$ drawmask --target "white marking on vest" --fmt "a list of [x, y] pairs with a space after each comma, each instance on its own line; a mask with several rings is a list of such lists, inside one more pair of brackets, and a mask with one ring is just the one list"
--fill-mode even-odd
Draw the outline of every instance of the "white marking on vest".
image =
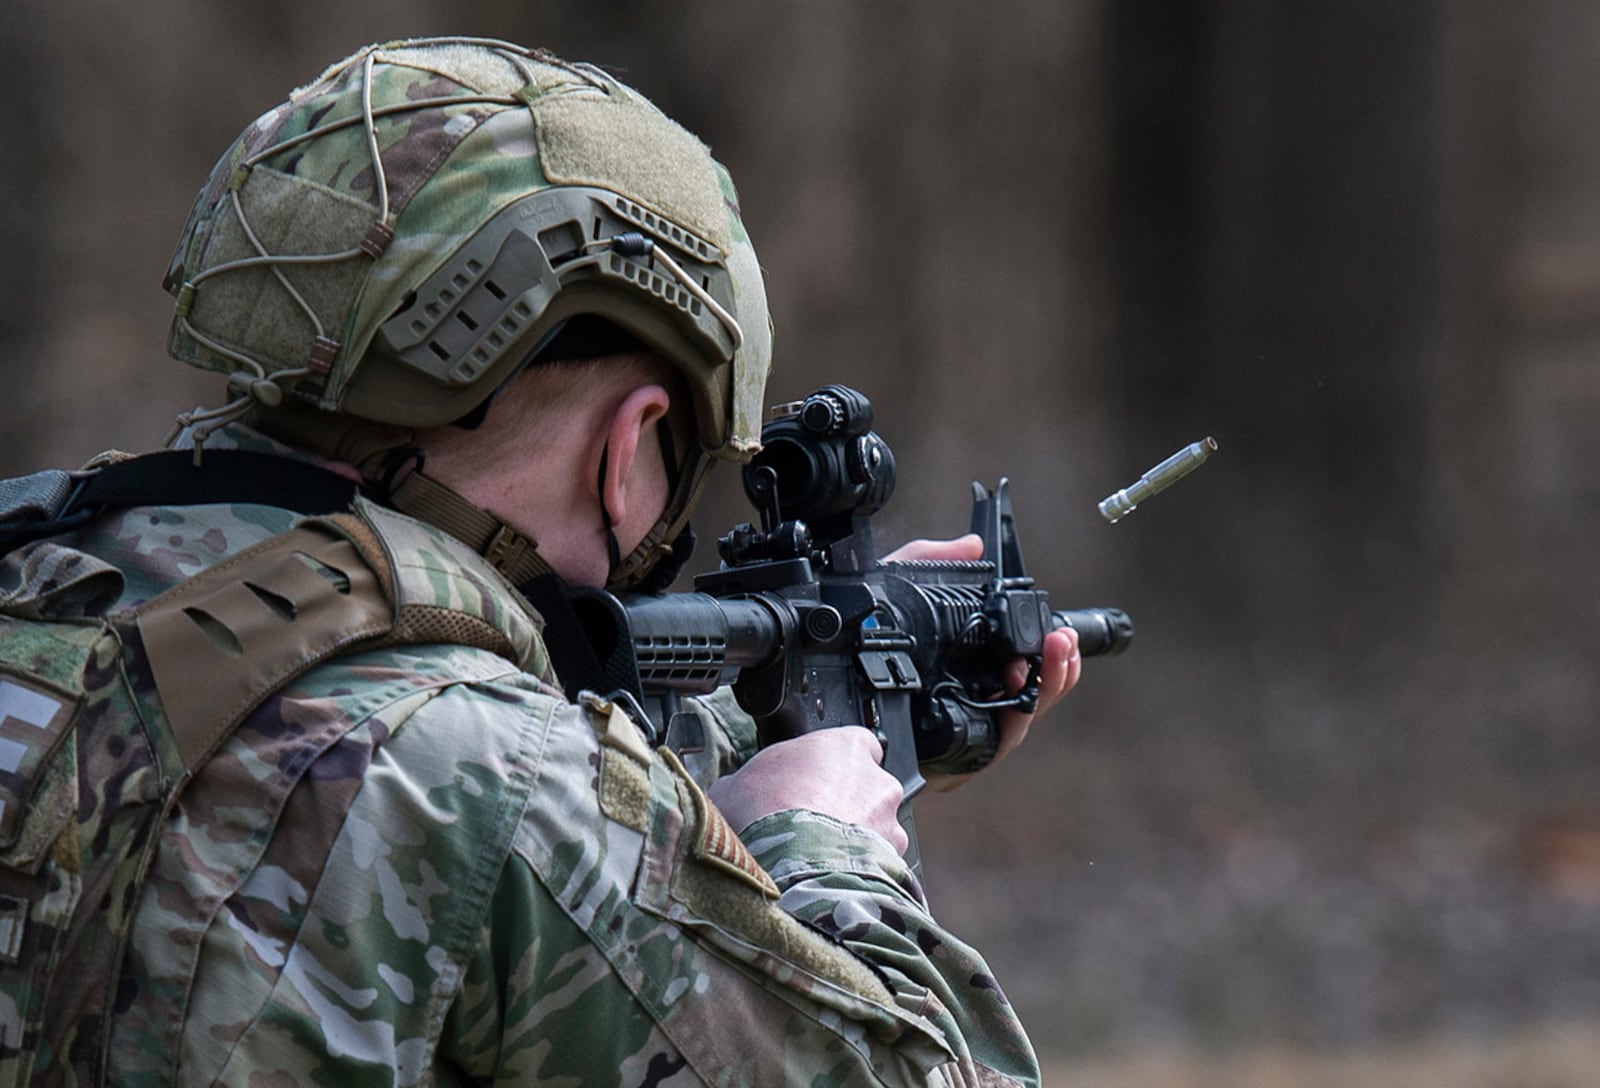
[[0, 681], [0, 723], [9, 717], [44, 730], [49, 725], [63, 705], [60, 701], [48, 697], [10, 681]]

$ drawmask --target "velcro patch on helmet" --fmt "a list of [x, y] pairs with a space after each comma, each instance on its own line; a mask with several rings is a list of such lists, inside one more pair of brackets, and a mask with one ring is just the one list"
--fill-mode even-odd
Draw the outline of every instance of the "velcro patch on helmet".
[[555, 93], [530, 97], [528, 104], [536, 125], [540, 164], [547, 178], [558, 184], [590, 185], [616, 192], [658, 212], [727, 252], [732, 244], [729, 220], [720, 183], [708, 151], [699, 140], [653, 108], [620, 92], [609, 94]]
[[410, 44], [379, 49], [374, 55], [377, 62], [430, 72], [479, 93], [512, 94], [519, 88], [524, 80], [522, 70], [501, 50], [458, 41], [445, 41], [433, 43]]
[[[371, 266], [367, 259], [343, 259], [311, 264], [279, 264], [275, 269], [258, 265], [223, 271], [199, 284], [188, 319], [197, 330], [265, 363], [287, 368], [307, 365], [317, 331], [309, 315], [276, 277], [285, 277], [322, 324], [324, 335], [337, 336], [343, 329], [345, 317]], [[314, 183], [257, 165], [238, 195], [250, 230], [268, 254], [304, 256], [342, 252], [357, 247], [376, 218], [373, 207]], [[231, 261], [260, 256], [232, 208], [220, 209], [206, 249], [192, 275]]]

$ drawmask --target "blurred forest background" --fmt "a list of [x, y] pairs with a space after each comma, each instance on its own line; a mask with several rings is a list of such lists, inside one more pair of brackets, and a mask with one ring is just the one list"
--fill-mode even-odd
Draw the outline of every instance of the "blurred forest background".
[[[7, 0], [0, 12], [0, 65], [12, 89], [0, 103], [0, 474], [79, 464], [102, 447], [150, 448], [179, 408], [220, 402], [216, 381], [165, 359], [170, 302], [158, 285], [195, 190], [236, 131], [330, 62], [369, 40], [433, 33], [493, 34], [607, 65], [704, 138], [732, 169], [768, 278], [778, 339], [774, 402], [840, 379], [868, 391], [900, 465], [900, 489], [880, 523], [891, 538], [963, 532], [970, 480], [1011, 476], [1028, 567], [1061, 605], [1118, 604], [1139, 626], [1130, 654], [1089, 664], [1084, 682], [1019, 756], [960, 794], [919, 804], [931, 897], [946, 921], [984, 950], [1061, 1081], [1095, 1085], [1585, 1085], [1600, 1083], [1600, 586], [1600, 5], [1559, 0], [1358, 0], [1337, 4], [1075, 0], [573, 0], [385, 3]], [[1207, 467], [1113, 527], [1094, 503], [1181, 446], [1209, 434], [1222, 448]], [[704, 540], [744, 514], [732, 472], [699, 526]]]

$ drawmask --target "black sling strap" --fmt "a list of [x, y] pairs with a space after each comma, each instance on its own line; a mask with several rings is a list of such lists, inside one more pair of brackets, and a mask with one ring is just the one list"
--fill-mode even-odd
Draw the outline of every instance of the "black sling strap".
[[218, 450], [205, 453], [201, 465], [196, 465], [191, 451], [172, 450], [152, 453], [107, 466], [89, 480], [78, 498], [82, 504], [104, 508], [159, 503], [166, 505], [199, 505], [211, 503], [250, 503], [277, 506], [309, 515], [332, 513], [348, 509], [359, 493], [360, 483], [308, 462], [271, 454], [240, 450]]
[[239, 450], [208, 450], [198, 466], [191, 451], [172, 450], [143, 455], [108, 465], [76, 480], [65, 500], [44, 516], [26, 518], [0, 528], [0, 553], [39, 539], [67, 532], [106, 512], [120, 508], [144, 505], [188, 506], [221, 503], [247, 503], [279, 507], [306, 515], [327, 514], [348, 510], [361, 490], [359, 483], [309, 463], [277, 455]]
[[[17, 517], [8, 521], [0, 510], [0, 555], [24, 544], [68, 532], [111, 510], [144, 505], [187, 506], [221, 503], [243, 503], [273, 506], [309, 516], [346, 512], [363, 490], [357, 482], [302, 460], [238, 449], [207, 451], [198, 467], [191, 451], [161, 451], [110, 464], [83, 476], [54, 471], [0, 484], [10, 484], [9, 494], [38, 501], [16, 503]], [[638, 678], [612, 656], [602, 664], [570, 602], [566, 584], [552, 571], [518, 587], [545, 619], [543, 636], [554, 667], [571, 699], [582, 689], [601, 693], [632, 690]]]
[[549, 572], [517, 587], [545, 620], [543, 638], [553, 666], [569, 699], [575, 699], [580, 691], [589, 690], [599, 694], [634, 686], [626, 675], [613, 675], [601, 661], [571, 603], [568, 588], [558, 575]]
[[665, 734], [641, 704], [641, 688], [634, 650], [624, 628], [616, 626], [616, 618], [604, 607], [594, 607], [602, 599], [621, 610], [622, 604], [602, 590], [570, 588], [553, 572], [532, 579], [517, 588], [546, 620], [542, 636], [552, 664], [569, 700], [577, 701], [582, 691], [589, 691], [608, 700], [622, 703], [652, 748], [663, 742]]

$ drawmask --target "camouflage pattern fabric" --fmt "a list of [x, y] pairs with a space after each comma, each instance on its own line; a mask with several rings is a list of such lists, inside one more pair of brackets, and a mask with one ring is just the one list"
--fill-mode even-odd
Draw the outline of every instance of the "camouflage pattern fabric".
[[[347, 401], [360, 371], [368, 384], [384, 380], [370, 372], [388, 366], [369, 350], [380, 325], [415, 298], [416, 288], [497, 213], [526, 196], [565, 186], [590, 186], [614, 193], [709, 240], [732, 275], [726, 303], [744, 333], [731, 368], [712, 367], [716, 415], [727, 414], [726, 432], [707, 443], [719, 457], [741, 461], [758, 448], [772, 337], [760, 268], [742, 219], [732, 179], [697, 139], [660, 113], [646, 98], [601, 70], [507, 43], [475, 39], [425, 39], [369, 46], [334, 66], [248, 127], [216, 165], [197, 199], [168, 272], [168, 286], [180, 299], [168, 349], [181, 362], [231, 375], [248, 359], [257, 372], [283, 376], [293, 395], [326, 409], [392, 421], [393, 404], [355, 408]], [[484, 375], [475, 403], [504, 376], [508, 358]], [[253, 264], [266, 253], [309, 263]], [[370, 130], [360, 122], [365, 102], [377, 110]], [[442, 425], [466, 410], [459, 406], [428, 422]], [[442, 404], [444, 387], [430, 387]]]
[[[735, 837], [703, 789], [748, 754], [754, 730], [723, 698], [705, 701], [697, 752], [652, 751], [622, 712], [596, 698], [572, 705], [548, 682], [481, 648], [423, 644], [357, 652], [304, 672], [255, 710], [189, 784], [164, 827], [136, 914], [109, 1035], [109, 1082], [131, 1086], [211, 1083], [259, 1088], [509, 1082], [569, 1085], [1036, 1084], [1038, 1072], [1026, 1037], [982, 959], [933, 921], [912, 874], [877, 835], [805, 811], [773, 814]], [[125, 606], [280, 531], [291, 516], [261, 507], [126, 510], [58, 544], [123, 571]], [[460, 606], [496, 580], [479, 558], [439, 536], [427, 564], [440, 605]], [[482, 617], [507, 627], [533, 618], [501, 600]], [[399, 560], [418, 542], [385, 538]]]

